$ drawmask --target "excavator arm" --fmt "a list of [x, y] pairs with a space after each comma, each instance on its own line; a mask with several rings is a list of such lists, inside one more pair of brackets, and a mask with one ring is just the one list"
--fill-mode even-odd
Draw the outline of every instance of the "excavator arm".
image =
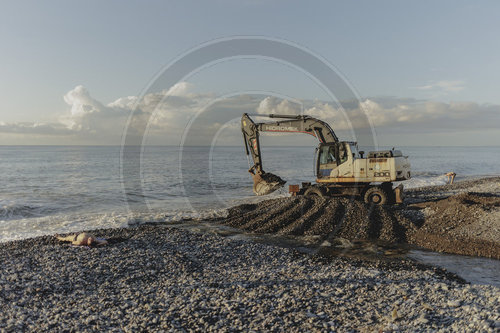
[[278, 115], [274, 114], [264, 115], [256, 115], [262, 117], [276, 118], [283, 119], [273, 122], [255, 123], [246, 112], [242, 117], [241, 122], [241, 126], [245, 144], [246, 154], [252, 156], [254, 164], [249, 170], [252, 175], [254, 182], [253, 192], [258, 195], [263, 195], [271, 193], [285, 184], [285, 181], [278, 176], [264, 171], [262, 165], [262, 157], [259, 138], [259, 132], [275, 132], [298, 133], [304, 133], [314, 136], [322, 143], [331, 143], [339, 141], [334, 132], [328, 124], [318, 119], [305, 115]]

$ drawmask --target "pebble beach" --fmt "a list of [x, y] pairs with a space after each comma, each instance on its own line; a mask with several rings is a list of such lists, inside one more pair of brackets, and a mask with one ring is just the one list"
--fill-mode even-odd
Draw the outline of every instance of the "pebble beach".
[[405, 261], [396, 263], [368, 262], [342, 259], [324, 260], [320, 257], [306, 255], [290, 249], [157, 225], [126, 229], [101, 230], [96, 233], [110, 238], [109, 246], [97, 248], [75, 247], [58, 243], [51, 237], [40, 237], [27, 240], [4, 243], [0, 251], [2, 266], [0, 277], [0, 330], [8, 332], [23, 331], [179, 331], [350, 331], [354, 332], [393, 331], [427, 332], [431, 331], [494, 332], [500, 329], [500, 289], [492, 286], [471, 285], [442, 270]]

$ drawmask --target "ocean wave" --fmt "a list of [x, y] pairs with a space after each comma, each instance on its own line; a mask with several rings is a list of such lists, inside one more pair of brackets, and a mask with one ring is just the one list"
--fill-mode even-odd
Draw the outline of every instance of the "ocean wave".
[[444, 174], [440, 172], [430, 171], [412, 171], [412, 177], [416, 178], [427, 177], [439, 177], [444, 175]]
[[418, 176], [414, 175], [412, 178], [403, 182], [405, 188], [413, 188], [429, 186], [437, 186], [444, 185], [448, 183], [448, 179], [446, 175], [432, 176], [422, 177], [424, 176]]
[[49, 214], [55, 210], [50, 207], [46, 207], [29, 204], [19, 203], [0, 203], [0, 220], [7, 220], [25, 218], [38, 217]]
[[64, 214], [60, 213], [46, 216], [26, 216], [26, 212], [17, 215], [17, 219], [14, 215], [8, 215], [12, 218], [2, 220], [0, 224], [0, 242], [55, 234], [77, 232], [85, 230], [132, 227], [148, 223], [170, 223], [175, 224], [184, 220], [197, 220], [202, 221], [207, 219], [220, 218], [226, 217], [228, 213], [227, 209], [207, 209], [198, 211], [167, 211], [163, 210], [142, 212], [134, 212], [118, 211], [103, 213], [91, 214], [87, 213], [77, 214]]

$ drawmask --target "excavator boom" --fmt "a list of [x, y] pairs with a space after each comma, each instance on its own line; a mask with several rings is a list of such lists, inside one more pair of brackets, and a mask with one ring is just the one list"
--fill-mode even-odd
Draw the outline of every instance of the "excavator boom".
[[252, 175], [254, 182], [253, 192], [258, 195], [263, 195], [271, 193], [284, 185], [285, 181], [278, 176], [264, 171], [262, 165], [262, 157], [259, 138], [259, 132], [277, 132], [304, 133], [314, 136], [322, 143], [334, 143], [339, 141], [334, 132], [328, 124], [318, 119], [305, 115], [279, 115], [273, 114], [263, 115], [259, 114], [255, 116], [282, 119], [274, 122], [256, 123], [250, 118], [249, 114], [245, 113], [242, 117], [241, 122], [241, 126], [247, 155], [251, 155], [253, 160], [254, 164], [249, 170]]

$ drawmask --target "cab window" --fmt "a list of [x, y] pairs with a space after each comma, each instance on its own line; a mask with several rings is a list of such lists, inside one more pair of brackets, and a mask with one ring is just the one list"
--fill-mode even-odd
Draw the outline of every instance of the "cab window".
[[327, 164], [336, 163], [335, 156], [335, 150], [334, 146], [323, 146], [322, 148], [321, 146], [320, 159], [320, 164]]
[[339, 154], [340, 164], [344, 163], [348, 158], [347, 154], [347, 150], [345, 146], [343, 145], [339, 145]]

